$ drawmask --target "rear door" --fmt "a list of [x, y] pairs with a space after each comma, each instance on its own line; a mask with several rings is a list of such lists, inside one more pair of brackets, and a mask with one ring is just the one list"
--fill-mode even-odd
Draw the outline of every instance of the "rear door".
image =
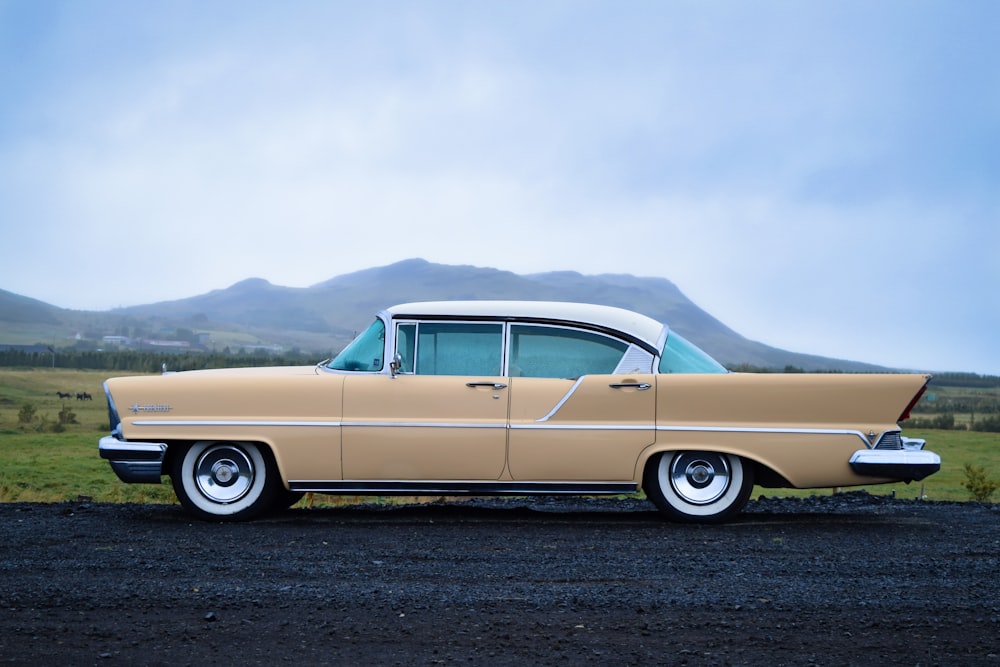
[[629, 349], [628, 344], [604, 334], [565, 327], [533, 325], [511, 325], [509, 349], [511, 376], [511, 399], [508, 462], [511, 475], [518, 481], [628, 481], [633, 480], [638, 452], [655, 441], [655, 378], [651, 373], [619, 372], [622, 361]]

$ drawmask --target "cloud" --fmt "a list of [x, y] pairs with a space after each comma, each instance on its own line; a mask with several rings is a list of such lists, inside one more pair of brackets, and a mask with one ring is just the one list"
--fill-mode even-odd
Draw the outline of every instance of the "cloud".
[[511, 3], [469, 7], [446, 3], [351, 5], [307, 1], [280, 8], [263, 3], [127, 3], [107, 2], [0, 6], [6, 61], [0, 80], [11, 101], [0, 108], [0, 187], [6, 243], [0, 249], [0, 287], [69, 307], [99, 308], [189, 296], [255, 276], [297, 287], [342, 273], [411, 257], [528, 272], [563, 269], [665, 276], [736, 331], [774, 345], [879, 363], [1000, 372], [1000, 361], [986, 332], [998, 323], [989, 304], [999, 285], [997, 249], [1000, 64], [991, 33], [1000, 11], [990, 2], [818, 3], [791, 9], [783, 3], [696, 5], [681, 3]]

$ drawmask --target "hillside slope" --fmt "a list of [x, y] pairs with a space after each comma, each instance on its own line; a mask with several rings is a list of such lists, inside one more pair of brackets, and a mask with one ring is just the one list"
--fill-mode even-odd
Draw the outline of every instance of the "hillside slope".
[[793, 366], [809, 370], [879, 370], [871, 365], [789, 352], [746, 339], [694, 304], [670, 280], [619, 274], [587, 275], [567, 271], [520, 275], [491, 268], [434, 264], [419, 258], [341, 275], [307, 288], [281, 287], [259, 278], [244, 280], [229, 287], [184, 299], [98, 312], [67, 311], [6, 292], [0, 292], [0, 342], [4, 342], [5, 323], [12, 329], [32, 323], [31, 331], [58, 330], [62, 340], [70, 330], [85, 331], [85, 337], [166, 330], [176, 326], [197, 331], [244, 333], [260, 341], [328, 353], [341, 349], [383, 307], [408, 301], [466, 299], [519, 299], [587, 302], [629, 308], [665, 322], [730, 367], [741, 364], [772, 368]]

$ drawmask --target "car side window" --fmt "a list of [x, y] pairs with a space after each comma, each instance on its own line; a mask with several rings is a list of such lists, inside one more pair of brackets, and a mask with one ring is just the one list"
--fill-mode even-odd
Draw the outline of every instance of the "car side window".
[[401, 372], [422, 375], [497, 376], [501, 374], [503, 343], [503, 325], [497, 323], [433, 322], [401, 323], [397, 328], [396, 350], [402, 357]]
[[510, 376], [565, 378], [577, 377], [588, 374], [613, 374], [628, 346], [625, 342], [596, 333], [559, 327], [521, 325], [511, 325]]

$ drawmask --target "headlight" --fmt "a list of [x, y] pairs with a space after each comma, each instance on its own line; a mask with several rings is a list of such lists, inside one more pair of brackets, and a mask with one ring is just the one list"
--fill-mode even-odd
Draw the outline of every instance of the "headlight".
[[107, 382], [104, 382], [103, 386], [108, 406], [110, 430], [112, 435], [118, 439], [122, 439], [121, 426], [121, 422], [119, 414], [109, 389]]

